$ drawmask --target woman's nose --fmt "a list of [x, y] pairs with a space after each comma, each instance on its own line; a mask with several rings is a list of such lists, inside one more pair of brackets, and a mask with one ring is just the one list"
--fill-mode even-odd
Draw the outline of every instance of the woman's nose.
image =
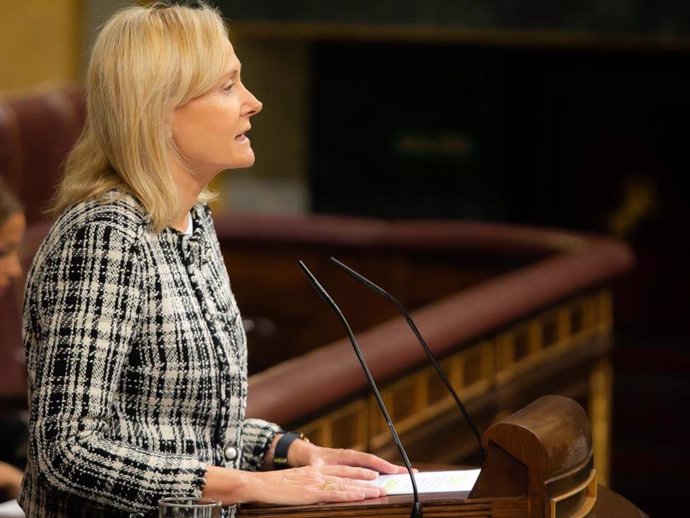
[[262, 102], [258, 100], [250, 90], [246, 89], [246, 93], [248, 97], [246, 103], [247, 109], [245, 113], [246, 116], [252, 116], [257, 114], [261, 111], [263, 106]]

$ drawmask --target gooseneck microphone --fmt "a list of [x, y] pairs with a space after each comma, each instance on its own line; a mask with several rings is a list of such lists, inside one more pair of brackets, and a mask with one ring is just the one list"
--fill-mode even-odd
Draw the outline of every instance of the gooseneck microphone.
[[478, 430], [457, 393], [453, 388], [441, 366], [437, 361], [425, 340], [422, 336], [409, 313], [401, 303], [388, 292], [350, 267], [333, 257], [329, 257], [331, 261], [342, 270], [394, 305], [405, 318], [409, 326], [417, 338], [439, 376], [440, 377], [470, 426], [479, 444], [479, 449], [483, 462], [485, 459], [485, 452], [482, 446], [481, 437]]
[[422, 518], [423, 515], [415, 478], [411, 464], [390, 417], [381, 395], [365, 360], [362, 351], [347, 320], [340, 309], [320, 283], [301, 260], [298, 263], [300, 268], [311, 284], [321, 297], [331, 308], [336, 314], [345, 328], [355, 352], [370, 385], [373, 393], [390, 431], [394, 442], [406, 467], [410, 477], [413, 490], [414, 503], [410, 514], [411, 518]]

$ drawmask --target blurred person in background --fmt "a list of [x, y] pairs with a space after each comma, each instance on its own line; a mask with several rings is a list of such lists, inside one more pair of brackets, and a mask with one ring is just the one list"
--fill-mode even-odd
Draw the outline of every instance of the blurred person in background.
[[26, 228], [26, 222], [22, 206], [16, 197], [11, 194], [3, 185], [0, 178], [0, 297], [2, 297], [12, 281], [18, 278], [22, 272], [21, 263], [19, 255], [19, 246], [24, 236]]
[[[17, 280], [21, 275], [22, 271], [19, 253], [19, 248], [25, 233], [26, 223], [22, 205], [4, 186], [0, 177], [0, 301], [12, 282]], [[0, 447], [0, 495], [0, 501], [17, 497], [22, 477], [22, 471], [9, 462], [18, 463], [15, 453], [19, 443], [23, 442], [24, 430], [17, 431], [15, 426], [18, 422], [14, 415], [6, 418], [3, 414], [0, 418], [0, 435], [3, 443]], [[0, 340], [4, 340], [1, 333]]]

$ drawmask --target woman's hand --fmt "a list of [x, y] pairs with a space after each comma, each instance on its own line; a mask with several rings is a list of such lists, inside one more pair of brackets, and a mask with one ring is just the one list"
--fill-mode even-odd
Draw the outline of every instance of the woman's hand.
[[339, 465], [323, 466], [310, 466], [274, 471], [248, 472], [209, 466], [206, 477], [207, 481], [203, 496], [220, 500], [226, 505], [249, 502], [256, 502], [283, 505], [302, 505], [320, 503], [354, 501], [385, 496], [385, 490], [371, 485], [371, 481], [377, 478], [377, 473], [369, 469]]
[[302, 440], [298, 440], [293, 442], [288, 452], [288, 465], [293, 466], [330, 466], [334, 465], [351, 466], [366, 468], [385, 474], [405, 473], [407, 469], [403, 466], [398, 466], [372, 454], [350, 449], [338, 449], [321, 447]]

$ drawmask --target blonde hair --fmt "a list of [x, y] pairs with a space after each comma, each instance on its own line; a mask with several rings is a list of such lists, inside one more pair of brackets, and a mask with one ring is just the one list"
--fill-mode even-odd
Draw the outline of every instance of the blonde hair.
[[[174, 108], [209, 91], [220, 80], [226, 60], [228, 34], [220, 13], [199, 1], [196, 7], [172, 6], [160, 2], [147, 7], [133, 6], [116, 13], [103, 27], [93, 47], [86, 82], [86, 122], [82, 133], [66, 160], [64, 177], [58, 188], [52, 209], [54, 215], [80, 201], [100, 198], [105, 192], [118, 188], [136, 197], [150, 218], [154, 230], [158, 232], [168, 225], [178, 211], [178, 196], [167, 161], [171, 151], [182, 160], [175, 147], [167, 119]], [[212, 197], [208, 191], [202, 191], [199, 201], [206, 201]]]

